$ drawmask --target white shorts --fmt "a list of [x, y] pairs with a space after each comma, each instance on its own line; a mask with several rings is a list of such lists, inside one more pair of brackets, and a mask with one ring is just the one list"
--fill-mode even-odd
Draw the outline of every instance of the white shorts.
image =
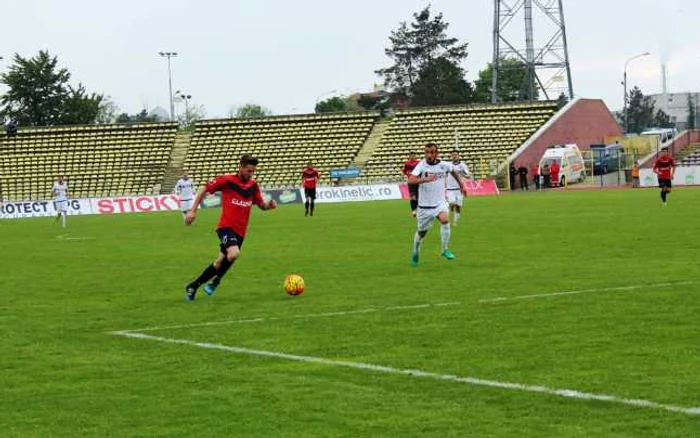
[[55, 202], [54, 200], [56, 212], [59, 213], [67, 213], [69, 209], [69, 205], [67, 200], [56, 200]]
[[442, 201], [438, 206], [431, 208], [424, 208], [419, 205], [417, 209], [417, 230], [420, 232], [429, 230], [433, 222], [441, 212], [449, 213], [449, 208], [446, 201]]
[[459, 189], [451, 190], [453, 189], [448, 189], [446, 192], [446, 196], [448, 204], [451, 205], [456, 205], [462, 207], [463, 203], [464, 196], [463, 195]]
[[180, 208], [182, 212], [186, 212], [190, 210], [192, 208], [193, 204], [193, 200], [191, 199], [187, 200], [180, 200]]

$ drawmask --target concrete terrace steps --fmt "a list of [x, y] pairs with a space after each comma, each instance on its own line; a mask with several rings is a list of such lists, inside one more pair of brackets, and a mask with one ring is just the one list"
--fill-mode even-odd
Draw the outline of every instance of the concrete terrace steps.
[[182, 174], [185, 158], [191, 142], [191, 134], [187, 133], [179, 133], [176, 137], [171, 154], [160, 189], [160, 194], [172, 194], [173, 188]]

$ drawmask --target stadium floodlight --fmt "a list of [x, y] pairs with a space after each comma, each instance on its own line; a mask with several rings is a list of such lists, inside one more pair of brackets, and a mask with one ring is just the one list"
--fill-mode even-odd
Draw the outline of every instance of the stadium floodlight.
[[624, 99], [623, 103], [624, 121], [624, 129], [626, 135], [628, 131], [628, 100], [629, 102], [627, 91], [627, 68], [629, 63], [634, 60], [644, 57], [649, 56], [651, 52], [644, 52], [644, 53], [636, 55], [626, 60], [624, 67], [623, 77]]
[[179, 56], [177, 52], [165, 52], [161, 51], [157, 53], [162, 57], [167, 58], [168, 68], [169, 95], [170, 101], [170, 120], [173, 121], [175, 120], [174, 113], [174, 105], [172, 87], [171, 62], [171, 58]]
[[181, 90], [177, 90], [179, 91], [176, 91], [176, 96], [180, 97], [184, 102], [186, 107], [185, 116], [185, 122], [186, 126], [190, 126], [190, 116], [188, 103], [192, 96], [188, 94], [183, 93]]

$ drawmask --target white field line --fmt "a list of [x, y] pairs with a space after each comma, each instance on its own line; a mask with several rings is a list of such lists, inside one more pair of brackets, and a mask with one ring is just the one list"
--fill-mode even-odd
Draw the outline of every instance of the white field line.
[[404, 369], [360, 362], [336, 360], [310, 356], [297, 355], [271, 351], [259, 350], [182, 339], [168, 338], [127, 331], [118, 331], [111, 334], [130, 338], [193, 346], [208, 349], [224, 351], [244, 355], [265, 357], [332, 366], [349, 368], [388, 374], [406, 375], [426, 379], [459, 383], [518, 391], [530, 392], [575, 399], [597, 401], [668, 411], [690, 415], [700, 415], [700, 407], [685, 407], [639, 399], [628, 399], [612, 395], [589, 393], [568, 389], [559, 389], [538, 385], [534, 385], [488, 380], [478, 378], [436, 373], [413, 369]]
[[92, 237], [74, 237], [60, 235], [56, 237], [56, 240], [75, 241], [94, 240], [94, 238]]
[[[319, 318], [345, 316], [387, 311], [426, 309], [441, 307], [461, 306], [469, 303], [463, 302], [441, 302], [412, 305], [396, 306], [380, 308], [370, 308], [355, 310], [321, 313], [306, 314], [284, 317], [252, 317], [241, 319], [208, 322], [177, 325], [147, 327], [138, 329], [125, 330], [131, 332], [142, 332], [175, 329], [251, 323], [285, 320]], [[568, 291], [507, 297], [498, 297], [479, 300], [475, 303], [491, 303], [552, 297], [593, 293], [624, 291], [630, 291], [648, 288], [657, 288], [695, 284], [697, 281], [681, 281], [641, 285], [637, 285]]]
[[671, 282], [651, 284], [614, 287], [591, 289], [568, 291], [549, 293], [525, 295], [508, 297], [499, 297], [479, 300], [478, 303], [490, 303], [497, 302], [543, 298], [570, 295], [574, 295], [592, 293], [608, 292], [623, 291], [627, 291], [643, 289], [690, 285], [696, 283], [693, 281], [681, 281], [679, 282]]
[[444, 303], [427, 304], [409, 305], [380, 308], [370, 308], [355, 310], [333, 312], [305, 314], [282, 317], [260, 317], [210, 322], [163, 326], [157, 326], [131, 330], [126, 330], [121, 332], [142, 332], [164, 330], [202, 327], [239, 324], [254, 323], [271, 321], [303, 319], [335, 317], [378, 312], [383, 311], [391, 311], [417, 309], [422, 309], [434, 307], [439, 307], [458, 306], [463, 304], [460, 302], [442, 302]]

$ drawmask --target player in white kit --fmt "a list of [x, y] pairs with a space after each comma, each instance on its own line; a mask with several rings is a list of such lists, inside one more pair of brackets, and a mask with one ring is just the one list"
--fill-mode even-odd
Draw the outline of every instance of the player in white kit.
[[174, 189], [175, 193], [179, 195], [180, 207], [184, 220], [187, 212], [191, 209], [195, 194], [196, 188], [193, 180], [189, 177], [187, 172], [184, 172], [181, 178], [177, 182]]
[[[457, 226], [460, 217], [463, 204], [464, 195], [462, 193], [460, 182], [451, 175], [448, 175], [447, 182], [447, 190], [446, 195], [449, 208], [453, 215], [452, 225]], [[452, 151], [450, 158], [454, 171], [465, 178], [469, 178], [469, 170], [467, 165], [460, 161], [459, 154], [457, 151]]]
[[58, 174], [58, 181], [54, 182], [52, 189], [52, 197], [53, 195], [55, 209], [57, 213], [56, 220], [57, 221], [61, 220], [62, 227], [65, 227], [68, 210], [68, 185], [63, 174]]
[[450, 236], [450, 225], [448, 213], [449, 210], [445, 193], [447, 175], [451, 175], [459, 182], [463, 195], [466, 190], [462, 182], [462, 176], [455, 171], [451, 163], [442, 161], [438, 157], [438, 146], [433, 143], [429, 143], [424, 146], [425, 158], [419, 162], [409, 176], [409, 184], [419, 184], [419, 189], [417, 215], [417, 230], [414, 237], [413, 250], [411, 264], [416, 267], [418, 263], [420, 250], [423, 239], [432, 225], [433, 221], [437, 218], [441, 224], [441, 230], [442, 256], [449, 260], [456, 258], [448, 248]]

